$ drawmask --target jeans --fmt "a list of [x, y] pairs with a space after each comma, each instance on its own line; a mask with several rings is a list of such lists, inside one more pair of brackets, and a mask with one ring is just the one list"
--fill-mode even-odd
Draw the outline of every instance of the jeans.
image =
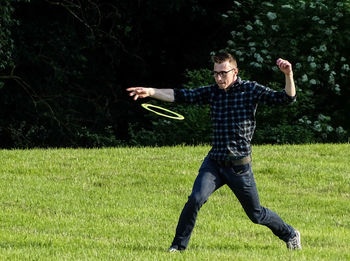
[[180, 249], [186, 249], [190, 239], [191, 234], [195, 225], [198, 212], [201, 207], [208, 199], [212, 193], [224, 185], [227, 184], [233, 192], [241, 204], [245, 212], [253, 223], [264, 225], [271, 229], [272, 232], [283, 241], [287, 241], [294, 236], [294, 229], [283, 221], [276, 213], [260, 205], [256, 184], [250, 163], [243, 165], [231, 167], [221, 167], [216, 161], [206, 157], [199, 170], [199, 173], [194, 183], [192, 192], [185, 205], [180, 216], [172, 246], [176, 246]]

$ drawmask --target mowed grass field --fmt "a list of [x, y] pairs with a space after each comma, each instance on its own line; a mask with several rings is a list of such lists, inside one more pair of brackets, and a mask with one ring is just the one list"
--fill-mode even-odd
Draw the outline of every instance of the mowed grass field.
[[187, 251], [180, 253], [170, 253], [166, 251], [172, 241], [180, 212], [186, 202], [199, 168], [210, 147], [206, 146], [186, 147], [81, 149], [0, 150], [0, 260], [250, 260], [350, 260], [350, 144], [316, 144], [312, 145], [253, 146], [253, 169], [262, 205], [276, 211], [283, 219], [301, 232], [303, 251], [288, 251], [286, 246], [265, 227], [251, 223], [244, 213], [233, 193], [226, 186], [215, 192], [201, 210]]

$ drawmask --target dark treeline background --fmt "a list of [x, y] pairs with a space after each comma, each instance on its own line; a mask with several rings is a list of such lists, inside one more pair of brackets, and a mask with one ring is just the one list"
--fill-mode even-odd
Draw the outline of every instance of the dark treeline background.
[[259, 107], [257, 117], [258, 125], [254, 143], [348, 142], [350, 126], [349, 46], [350, 42], [349, 1], [299, 1], [283, 0], [278, 3], [254, 1], [201, 1], [191, 0], [121, 1], [87, 0], [83, 1], [63, 0], [5, 0], [0, 3], [1, 12], [0, 50], [0, 148], [60, 147], [91, 147], [129, 145], [170, 145], [182, 143], [195, 144], [210, 142], [209, 108], [205, 107], [168, 104], [146, 100], [178, 111], [186, 117], [185, 121], [174, 121], [153, 115], [138, 106], [143, 101], [133, 102], [124, 89], [130, 86], [152, 86], [158, 88], [189, 88], [212, 83], [210, 53], [224, 49], [229, 50], [237, 57], [242, 78], [256, 81], [276, 89], [283, 88], [284, 78], [274, 65], [279, 56], [293, 62], [295, 79], [298, 87], [298, 102], [287, 108], [277, 108]]

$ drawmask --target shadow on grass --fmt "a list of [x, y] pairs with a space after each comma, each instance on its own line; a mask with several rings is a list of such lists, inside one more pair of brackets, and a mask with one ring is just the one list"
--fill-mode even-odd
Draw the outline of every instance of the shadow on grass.
[[228, 244], [222, 243], [207, 245], [194, 245], [189, 247], [188, 249], [191, 249], [197, 251], [223, 251], [242, 250], [275, 250], [276, 246], [268, 244], [262, 245], [258, 245], [252, 242], [251, 244], [249, 243], [242, 243], [236, 242], [238, 243], [226, 243]]

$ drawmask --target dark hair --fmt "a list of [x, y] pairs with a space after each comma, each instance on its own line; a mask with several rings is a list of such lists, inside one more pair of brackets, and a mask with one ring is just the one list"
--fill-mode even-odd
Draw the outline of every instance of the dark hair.
[[234, 56], [231, 54], [227, 52], [220, 52], [218, 53], [217, 53], [211, 57], [214, 64], [215, 63], [222, 63], [226, 61], [229, 61], [230, 64], [233, 64], [237, 69], [237, 62]]

